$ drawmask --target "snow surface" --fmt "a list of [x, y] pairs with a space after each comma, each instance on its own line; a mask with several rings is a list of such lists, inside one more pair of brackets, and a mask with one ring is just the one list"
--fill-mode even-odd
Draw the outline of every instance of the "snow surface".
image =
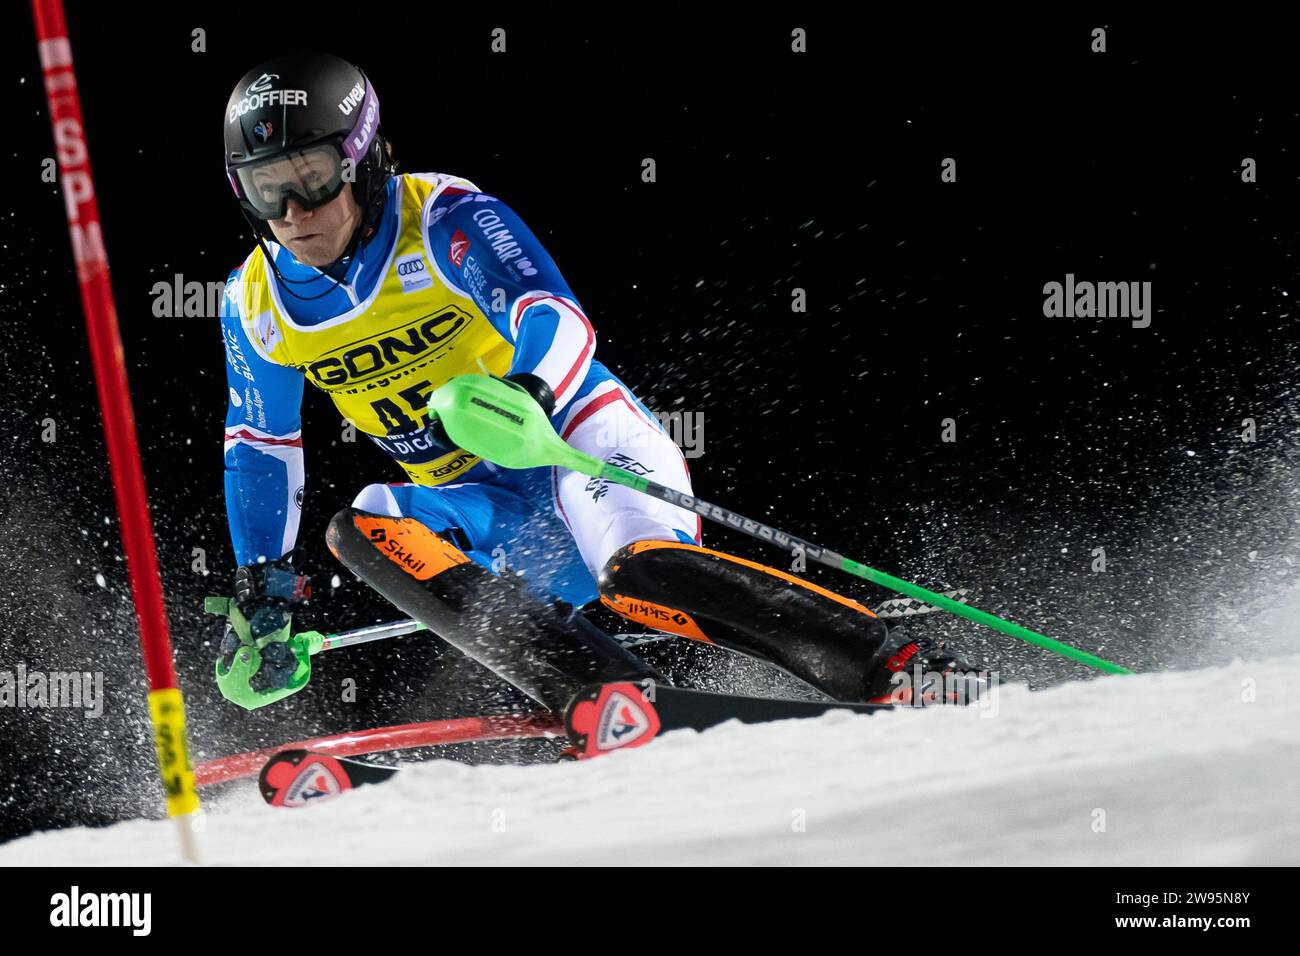
[[[1032, 692], [1021, 686], [1002, 687], [990, 708], [934, 708], [867, 716], [834, 714], [811, 720], [672, 733], [644, 748], [586, 762], [536, 766], [469, 766], [443, 760], [412, 766], [391, 782], [298, 811], [271, 809], [248, 786], [207, 806], [204, 861], [213, 864], [852, 864], [876, 866], [997, 864], [1248, 865], [1300, 863], [1300, 654], [1195, 671], [1099, 678]], [[170, 821], [133, 821], [99, 829], [78, 828], [35, 834], [0, 847], [0, 865], [172, 864], [178, 861], [177, 837]]]

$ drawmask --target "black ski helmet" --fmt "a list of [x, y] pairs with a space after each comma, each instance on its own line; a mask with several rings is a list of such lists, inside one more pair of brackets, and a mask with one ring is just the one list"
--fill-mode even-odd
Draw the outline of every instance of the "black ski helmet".
[[[354, 252], [358, 240], [376, 224], [382, 212], [386, 184], [395, 171], [388, 145], [379, 131], [379, 102], [373, 86], [361, 69], [334, 55], [322, 53], [296, 53], [273, 58], [251, 69], [239, 82], [229, 100], [225, 118], [225, 161], [227, 174], [244, 214], [259, 239], [273, 239], [266, 220], [283, 217], [285, 203], [290, 196], [310, 210], [337, 197], [345, 181], [353, 181], [354, 195], [364, 215], [344, 255]], [[312, 182], [278, 183], [268, 193], [255, 190], [253, 171], [289, 157], [301, 164], [303, 157], [315, 157], [323, 170], [313, 173]]]

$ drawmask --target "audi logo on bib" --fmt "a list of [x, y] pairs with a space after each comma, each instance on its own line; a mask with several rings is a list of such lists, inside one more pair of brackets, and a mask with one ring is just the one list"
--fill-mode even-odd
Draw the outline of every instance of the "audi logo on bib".
[[395, 267], [398, 276], [404, 293], [409, 293], [431, 287], [433, 283], [432, 277], [428, 271], [421, 254], [419, 252], [400, 257], [396, 260]]

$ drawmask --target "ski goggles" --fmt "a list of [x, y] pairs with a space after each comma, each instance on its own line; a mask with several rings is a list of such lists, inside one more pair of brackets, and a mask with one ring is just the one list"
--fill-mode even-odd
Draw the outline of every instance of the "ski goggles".
[[287, 202], [292, 199], [305, 210], [312, 210], [334, 200], [341, 192], [345, 181], [343, 156], [339, 148], [331, 143], [286, 152], [265, 160], [241, 166], [233, 171], [233, 185], [251, 213], [261, 220], [283, 219], [287, 212]]

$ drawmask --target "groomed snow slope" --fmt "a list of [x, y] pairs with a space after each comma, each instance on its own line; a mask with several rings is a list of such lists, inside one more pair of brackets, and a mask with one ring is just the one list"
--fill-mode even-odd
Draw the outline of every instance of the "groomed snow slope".
[[[444, 760], [413, 766], [391, 782], [300, 811], [275, 810], [262, 803], [250, 785], [209, 806], [203, 842], [206, 862], [217, 864], [852, 864], [879, 866], [954, 864], [1300, 864], [1300, 659], [1299, 655], [1205, 670], [1089, 680], [1031, 693], [1018, 685], [1001, 688], [994, 708], [936, 708], [866, 717], [842, 715], [759, 726], [726, 725], [702, 734], [680, 731], [641, 749], [587, 762], [525, 767], [467, 766]], [[172, 822], [134, 821], [100, 829], [70, 829], [33, 835], [0, 847], [0, 865], [171, 864], [179, 858]]]

